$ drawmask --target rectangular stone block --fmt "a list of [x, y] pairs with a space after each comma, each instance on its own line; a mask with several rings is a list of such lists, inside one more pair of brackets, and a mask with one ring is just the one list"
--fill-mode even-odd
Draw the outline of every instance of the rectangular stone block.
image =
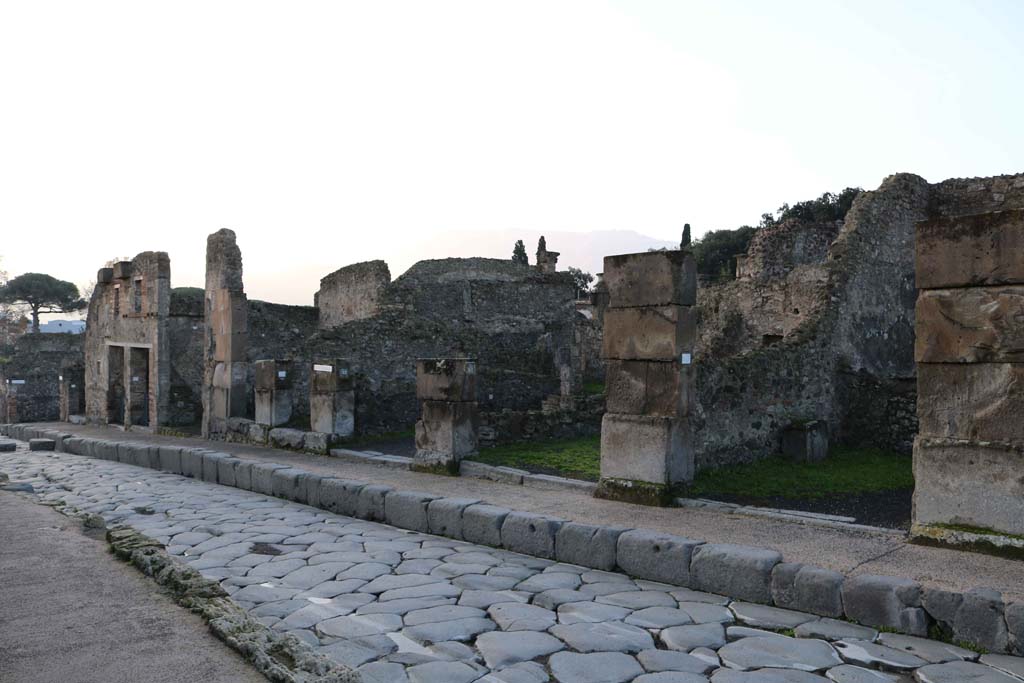
[[341, 437], [348, 437], [353, 435], [355, 430], [355, 391], [348, 390], [320, 393], [310, 393], [310, 417], [311, 429], [315, 432], [337, 435]]
[[1024, 284], [1024, 220], [1024, 209], [934, 219], [921, 222], [916, 225], [916, 279], [918, 289], [924, 289], [985, 285]]
[[988, 441], [1011, 441], [1024, 439], [1024, 367], [1024, 363], [991, 363], [943, 364], [921, 363], [917, 367], [919, 433], [923, 436]]
[[160, 470], [160, 463], [159, 446], [148, 446], [146, 449], [147, 456], [144, 461], [147, 468], [156, 470]]
[[385, 496], [385, 522], [396, 527], [424, 533], [428, 532], [428, 505], [438, 496], [416, 491], [399, 491], [391, 490]]
[[512, 511], [505, 518], [501, 528], [501, 546], [508, 550], [546, 559], [553, 559], [555, 555], [555, 541], [556, 535], [564, 520], [526, 512]]
[[252, 486], [251, 490], [255, 492], [270, 496], [274, 495], [273, 480], [273, 473], [279, 469], [287, 469], [287, 466], [275, 463], [254, 463], [251, 469]]
[[217, 463], [217, 482], [223, 485], [234, 487], [236, 486], [236, 467], [240, 461], [236, 458], [226, 457], [221, 459]]
[[618, 538], [616, 555], [618, 566], [629, 575], [634, 577], [686, 587], [690, 586], [690, 568], [693, 551], [701, 542], [676, 536], [638, 529], [624, 532]]
[[181, 464], [182, 450], [180, 447], [168, 446], [159, 446], [159, 453], [160, 469], [163, 471], [178, 474], [182, 474], [182, 462]]
[[393, 489], [385, 485], [369, 484], [359, 489], [357, 502], [356, 517], [367, 520], [374, 521], [385, 521], [385, 503], [386, 495]]
[[[128, 442], [115, 442], [114, 446], [115, 454], [115, 461], [126, 464], [133, 464], [135, 455], [134, 452], [136, 445]], [[30, 450], [31, 448], [31, 440], [30, 442]]]
[[132, 265], [131, 261], [122, 261], [114, 263], [112, 271], [113, 278], [118, 279], [127, 279], [131, 277], [132, 273]]
[[218, 477], [220, 461], [228, 458], [227, 454], [221, 453], [208, 452], [203, 454], [202, 471], [202, 479], [207, 482], [212, 483], [218, 483], [219, 479]]
[[569, 522], [562, 525], [557, 532], [555, 546], [555, 558], [560, 562], [588, 567], [606, 571], [615, 570], [617, 559], [617, 545], [619, 536], [628, 529], [622, 528], [600, 526]]
[[235, 487], [244, 490], [253, 490], [252, 485], [252, 469], [254, 462], [240, 459], [236, 464], [234, 469], [235, 483]]
[[304, 503], [310, 506], [319, 508], [321, 507], [320, 498], [320, 485], [324, 477], [318, 474], [311, 473], [307, 473], [303, 479], [304, 493]]
[[693, 550], [690, 568], [690, 586], [696, 590], [728, 596], [750, 602], [770, 604], [772, 599], [771, 593], [772, 569], [782, 561], [782, 555], [778, 552], [763, 548], [729, 544], [703, 544]]
[[264, 390], [269, 391], [277, 389], [288, 389], [292, 387], [293, 376], [292, 360], [271, 360], [257, 360], [254, 364], [255, 369], [254, 386], [255, 390]]
[[1024, 286], [1001, 286], [952, 289], [921, 290], [917, 299], [916, 314], [915, 358], [918, 363], [973, 363], [1024, 362]]
[[688, 418], [675, 418], [605, 413], [602, 421], [601, 438], [601, 477], [668, 485], [691, 480], [694, 472], [694, 460], [691, 427]]
[[679, 306], [655, 306], [657, 307], [608, 309], [604, 315], [603, 355], [606, 360], [681, 361], [684, 353], [692, 354], [696, 336], [696, 309]]
[[478, 452], [478, 441], [479, 419], [476, 403], [425, 400], [422, 404], [422, 416], [415, 426], [416, 462], [429, 464], [456, 461]]
[[305, 486], [303, 480], [307, 472], [301, 469], [288, 467], [283, 467], [273, 471], [271, 477], [272, 495], [287, 500], [304, 503]]
[[459, 540], [463, 539], [462, 530], [463, 526], [462, 517], [465, 509], [480, 502], [479, 499], [439, 498], [429, 502], [427, 513], [429, 533]]
[[918, 524], [951, 524], [969, 526], [1017, 535], [1024, 535], [1024, 476], [1024, 443], [1009, 444], [933, 438], [918, 436], [914, 445], [914, 521]]
[[672, 305], [694, 306], [696, 302], [697, 269], [695, 260], [691, 252], [674, 250], [618, 255], [605, 257], [603, 278], [608, 287], [610, 299], [609, 306], [613, 308]]
[[417, 379], [416, 394], [418, 399], [436, 401], [467, 401], [471, 402], [476, 400], [476, 386], [477, 368], [475, 359], [458, 359], [447, 358], [443, 359], [417, 359]]
[[326, 510], [349, 517], [357, 517], [359, 506], [359, 491], [366, 486], [366, 482], [333, 478], [326, 478], [321, 481], [319, 494], [321, 507]]
[[112, 282], [113, 278], [113, 268], [102, 268], [97, 271], [96, 284], [108, 284]]
[[270, 430], [269, 437], [270, 444], [274, 447], [295, 450], [302, 450], [305, 442], [305, 432], [297, 429], [279, 427]]
[[203, 449], [193, 448], [182, 448], [181, 453], [181, 463], [182, 475], [193, 478], [202, 479], [202, 475]]
[[927, 621], [925, 611], [920, 607], [921, 588], [920, 584], [909, 579], [865, 574], [846, 578], [843, 585], [842, 594], [845, 613], [847, 617], [858, 623], [869, 626], [890, 628], [913, 635], [927, 635]]
[[692, 365], [684, 365], [678, 359], [671, 361], [639, 361], [611, 360], [606, 363], [606, 410], [611, 413], [673, 417], [689, 415], [694, 397], [694, 374]]
[[348, 361], [340, 359], [332, 359], [328, 360], [318, 360], [310, 365], [310, 394], [326, 394], [341, 391], [350, 391], [354, 388], [353, 373], [351, 365]]
[[463, 539], [469, 542], [494, 547], [501, 547], [501, 531], [503, 523], [510, 512], [508, 509], [484, 504], [468, 506], [463, 512], [462, 523], [463, 527]]
[[805, 612], [827, 617], [838, 618], [843, 617], [842, 591], [843, 575], [837, 572], [814, 566], [797, 563], [780, 563], [775, 566], [772, 572], [771, 594], [773, 603], [782, 608]]

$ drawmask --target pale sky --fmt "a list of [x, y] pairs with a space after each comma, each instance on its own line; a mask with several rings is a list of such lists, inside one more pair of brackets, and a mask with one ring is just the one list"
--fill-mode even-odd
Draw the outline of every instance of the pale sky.
[[916, 172], [930, 181], [1024, 171], [1024, 1], [872, 1], [568, 2], [415, 2], [103, 1], [0, 0], [0, 267], [12, 275], [35, 270], [84, 285], [106, 260], [147, 250], [169, 251], [174, 286], [202, 285], [205, 235], [225, 226], [238, 232], [250, 298], [309, 305], [320, 277], [348, 263], [383, 257], [396, 276], [419, 258], [452, 255], [510, 256], [511, 238], [522, 233], [531, 256], [541, 232], [566, 265], [599, 271], [601, 250], [642, 251], [658, 241], [677, 242], [684, 221], [696, 232], [756, 222], [762, 212], [848, 186], [873, 188], [894, 171]]

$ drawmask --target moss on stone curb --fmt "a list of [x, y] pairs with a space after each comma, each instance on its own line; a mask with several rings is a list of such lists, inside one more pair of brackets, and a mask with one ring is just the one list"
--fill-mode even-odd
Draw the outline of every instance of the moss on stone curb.
[[256, 620], [230, 599], [218, 583], [204, 578], [199, 572], [174, 560], [158, 542], [128, 527], [121, 526], [108, 531], [107, 540], [115, 556], [129, 563], [170, 590], [176, 602], [201, 616], [216, 636], [238, 652], [269, 680], [275, 683], [361, 683], [361, 676], [356, 672], [314, 652], [310, 647], [294, 636], [277, 634]]

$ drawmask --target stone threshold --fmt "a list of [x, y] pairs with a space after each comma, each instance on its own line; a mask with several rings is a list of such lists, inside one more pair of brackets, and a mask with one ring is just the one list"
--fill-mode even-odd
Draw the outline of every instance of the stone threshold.
[[953, 639], [995, 653], [1024, 654], [1024, 603], [1006, 603], [998, 591], [982, 588], [959, 592], [926, 587], [908, 578], [865, 574], [850, 576], [812, 565], [785, 562], [780, 552], [758, 547], [712, 543], [647, 530], [584, 524], [541, 514], [500, 508], [478, 499], [447, 498], [368, 482], [329, 477], [279, 463], [247, 461], [203, 448], [155, 445], [82, 437], [22, 424], [0, 426], [0, 432], [22, 441], [49, 440], [34, 446], [140, 466], [270, 495], [360, 519], [383, 522], [396, 527], [501, 548], [546, 559], [607, 571], [619, 570], [631, 576], [746, 601], [851, 621], [875, 628], [926, 637], [937, 627]]

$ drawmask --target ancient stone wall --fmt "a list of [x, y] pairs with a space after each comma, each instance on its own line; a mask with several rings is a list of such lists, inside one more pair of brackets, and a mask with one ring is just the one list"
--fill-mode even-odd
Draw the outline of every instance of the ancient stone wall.
[[90, 422], [155, 427], [168, 423], [171, 373], [169, 336], [167, 326], [170, 308], [170, 262], [166, 252], [143, 252], [130, 261], [119, 262], [98, 272], [96, 285], [89, 305], [85, 342], [86, 416]]
[[[471, 258], [421, 261], [388, 285], [380, 301], [379, 313], [322, 330], [317, 308], [249, 302], [249, 361], [272, 358], [293, 360], [293, 426], [309, 425], [309, 365], [320, 358], [345, 358], [350, 362], [356, 396], [356, 432], [377, 433], [411, 429], [420, 415], [420, 405], [415, 396], [416, 359], [432, 357], [474, 357], [479, 360], [478, 399], [481, 410], [536, 410], [547, 396], [559, 393], [559, 374], [554, 362], [560, 350], [573, 348], [576, 320], [572, 279], [565, 273], [542, 274], [533, 268], [498, 259]], [[247, 414], [251, 417], [254, 409], [250, 401]]]
[[524, 442], [573, 438], [600, 435], [601, 421], [605, 411], [605, 400], [603, 394], [578, 397], [571, 406], [550, 411], [538, 409], [528, 410], [517, 410], [507, 409], [480, 413], [480, 446], [485, 448], [505, 443]]
[[[916, 431], [914, 383], [914, 225], [930, 216], [975, 212], [993, 207], [1024, 207], [1024, 176], [948, 181], [932, 185], [914, 175], [900, 174], [887, 178], [878, 189], [858, 196], [821, 262], [803, 262], [820, 252], [821, 237], [813, 249], [804, 249], [791, 259], [776, 255], [766, 260], [786, 267], [769, 266], [772, 277], [751, 277], [702, 289], [699, 300], [697, 447], [698, 467], [708, 467], [760, 458], [778, 451], [781, 431], [794, 422], [820, 419], [828, 422], [832, 443], [875, 446], [908, 452]], [[760, 263], [766, 263], [765, 254], [778, 252], [767, 233], [757, 241]], [[797, 245], [796, 226], [785, 227], [785, 243]], [[807, 228], [820, 237], [820, 226]], [[765, 272], [750, 265], [751, 273]]]
[[382, 259], [346, 266], [322, 278], [319, 291], [315, 294], [314, 301], [318, 312], [320, 329], [328, 329], [347, 322], [372, 317], [378, 313], [385, 290], [392, 280], [387, 264]]
[[920, 289], [917, 302], [915, 358], [918, 364], [918, 410], [921, 429], [914, 446], [914, 525], [952, 525], [1019, 535], [1024, 534], [1024, 479], [1019, 475], [1024, 467], [1024, 210], [1017, 209], [964, 216], [946, 216], [921, 222], [917, 227], [917, 284]]
[[763, 228], [755, 232], [745, 255], [742, 276], [757, 279], [780, 278], [801, 265], [816, 265], [825, 261], [831, 244], [843, 225], [842, 221], [819, 223], [804, 222], [794, 219], [789, 219], [775, 225]]
[[51, 421], [60, 419], [60, 378], [64, 367], [83, 363], [84, 334], [33, 334], [19, 335], [11, 344], [0, 347], [0, 423]]

